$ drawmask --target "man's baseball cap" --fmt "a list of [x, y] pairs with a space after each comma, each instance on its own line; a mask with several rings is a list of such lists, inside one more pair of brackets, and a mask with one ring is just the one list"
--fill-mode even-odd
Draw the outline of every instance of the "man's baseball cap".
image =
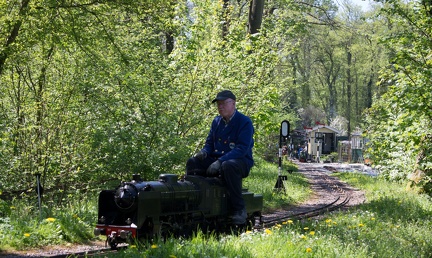
[[215, 101], [230, 99], [236, 100], [236, 99], [235, 95], [230, 91], [228, 90], [224, 90], [220, 92], [219, 92], [216, 97], [217, 98], [213, 99], [212, 103], [217, 102]]

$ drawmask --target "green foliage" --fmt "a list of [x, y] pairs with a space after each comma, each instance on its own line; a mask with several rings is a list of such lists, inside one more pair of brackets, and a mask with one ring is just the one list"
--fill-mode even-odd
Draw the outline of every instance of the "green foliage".
[[[380, 86], [387, 88], [387, 92], [377, 100], [369, 111], [366, 121], [368, 125], [367, 137], [371, 139], [367, 152], [371, 155], [375, 165], [383, 172], [384, 176], [395, 179], [404, 180], [410, 175], [411, 180], [421, 186], [429, 185], [432, 171], [430, 155], [424, 155], [431, 152], [431, 145], [428, 137], [431, 133], [432, 121], [430, 100], [432, 96], [432, 81], [431, 64], [428, 57], [432, 49], [430, 16], [427, 10], [428, 6], [423, 6], [419, 3], [412, 2], [405, 4], [396, 1], [390, 3], [382, 10], [382, 14], [386, 16], [392, 25], [399, 28], [387, 37], [383, 37], [383, 42], [393, 56], [392, 65], [382, 71]], [[425, 186], [423, 190], [429, 189]]]
[[[267, 147], [271, 135], [278, 131], [278, 124], [282, 118], [295, 122], [295, 115], [289, 110], [281, 115], [280, 97], [285, 90], [280, 87], [286, 78], [280, 78], [278, 47], [273, 41], [278, 37], [274, 25], [262, 28], [267, 36], [244, 34], [244, 28], [247, 15], [238, 4], [232, 4], [229, 33], [221, 38], [220, 14], [223, 9], [217, 1], [203, 1], [190, 6], [172, 1], [140, 3], [125, 0], [118, 3], [85, 3], [79, 0], [73, 5], [55, 3], [51, 1], [32, 1], [26, 12], [19, 13], [19, 8], [14, 1], [1, 6], [2, 19], [8, 21], [1, 31], [2, 38], [7, 38], [13, 31], [14, 22], [23, 17], [18, 36], [10, 46], [2, 45], [0, 51], [7, 58], [0, 72], [2, 84], [0, 114], [2, 118], [0, 140], [0, 155], [2, 191], [25, 190], [32, 188], [35, 173], [42, 173], [42, 183], [46, 190], [61, 189], [61, 191], [49, 191], [58, 200], [54, 204], [60, 204], [66, 195], [85, 188], [89, 189], [108, 181], [129, 179], [132, 174], [136, 173], [147, 179], [155, 179], [161, 172], [183, 173], [185, 160], [203, 145], [211, 119], [217, 114], [217, 110], [209, 105], [212, 96], [221, 89], [230, 88], [238, 95], [238, 109], [252, 117], [256, 130], [256, 147], [258, 157]], [[170, 52], [166, 49], [167, 33], [175, 37], [175, 48]], [[293, 46], [287, 45], [282, 51], [289, 51]]]
[[337, 152], [333, 152], [327, 155], [324, 155], [322, 159], [321, 160], [325, 162], [338, 162], [338, 156], [339, 156]]

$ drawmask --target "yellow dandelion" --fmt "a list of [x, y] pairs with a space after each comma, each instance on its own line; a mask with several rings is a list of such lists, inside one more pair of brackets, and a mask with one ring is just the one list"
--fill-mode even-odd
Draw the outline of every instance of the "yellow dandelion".
[[130, 245], [129, 248], [136, 248], [136, 245]]
[[50, 217], [45, 220], [48, 222], [53, 222], [57, 219], [53, 218]]
[[30, 234], [28, 233], [24, 233], [24, 237], [30, 237]]
[[365, 225], [361, 223], [357, 226], [359, 227], [363, 227]]
[[248, 231], [247, 229], [246, 234], [251, 234], [253, 232], [249, 230]]
[[270, 229], [266, 229], [265, 232], [265, 233], [270, 235], [271, 233], [272, 235], [272, 231]]
[[375, 220], [374, 216], [373, 218], [372, 216], [371, 220]]
[[292, 220], [288, 220], [287, 223], [289, 224], [293, 224], [293, 221]]
[[300, 238], [304, 240], [308, 239], [307, 238], [305, 235], [301, 235]]
[[315, 235], [315, 231], [310, 231], [310, 233], [309, 234], [313, 236]]
[[281, 223], [284, 225], [286, 225], [288, 223], [284, 221], [284, 222]]
[[150, 248], [154, 249], [158, 248], [158, 246], [154, 244], [150, 246], [152, 247]]
[[332, 221], [331, 219], [328, 219], [324, 222], [329, 223], [333, 222]]
[[14, 206], [10, 206], [10, 210], [11, 208], [12, 210], [17, 208]]
[[337, 222], [333, 222], [334, 225], [337, 225]]
[[307, 248], [306, 251], [307, 253], [311, 253], [312, 252], [312, 248]]
[[304, 227], [305, 232], [306, 231], [310, 229], [308, 227]]

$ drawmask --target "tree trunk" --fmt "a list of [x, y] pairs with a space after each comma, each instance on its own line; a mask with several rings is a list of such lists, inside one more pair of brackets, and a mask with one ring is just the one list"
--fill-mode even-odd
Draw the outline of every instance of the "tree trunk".
[[22, 16], [27, 12], [27, 8], [30, 1], [31, 0], [24, 0], [20, 8], [19, 14], [20, 18], [16, 21], [12, 28], [10, 33], [5, 43], [2, 48], [3, 49], [0, 53], [0, 73], [1, 75], [4, 68], [4, 65], [8, 56], [9, 46], [15, 41], [21, 27], [22, 23]]
[[249, 22], [249, 32], [250, 34], [254, 34], [258, 32], [261, 26], [263, 13], [264, 7], [264, 0], [252, 0], [250, 5]]
[[351, 52], [347, 47], [347, 105], [345, 111], [346, 109], [346, 118], [348, 122], [347, 127], [347, 131], [348, 135], [350, 135], [351, 129], [351, 93], [352, 81], [351, 70], [352, 56]]

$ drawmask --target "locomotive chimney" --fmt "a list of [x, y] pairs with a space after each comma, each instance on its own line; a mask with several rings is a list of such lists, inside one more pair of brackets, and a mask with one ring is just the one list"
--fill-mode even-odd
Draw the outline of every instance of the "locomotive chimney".
[[142, 181], [140, 175], [136, 174], [133, 174], [133, 176], [132, 180], [136, 182], [141, 182]]

